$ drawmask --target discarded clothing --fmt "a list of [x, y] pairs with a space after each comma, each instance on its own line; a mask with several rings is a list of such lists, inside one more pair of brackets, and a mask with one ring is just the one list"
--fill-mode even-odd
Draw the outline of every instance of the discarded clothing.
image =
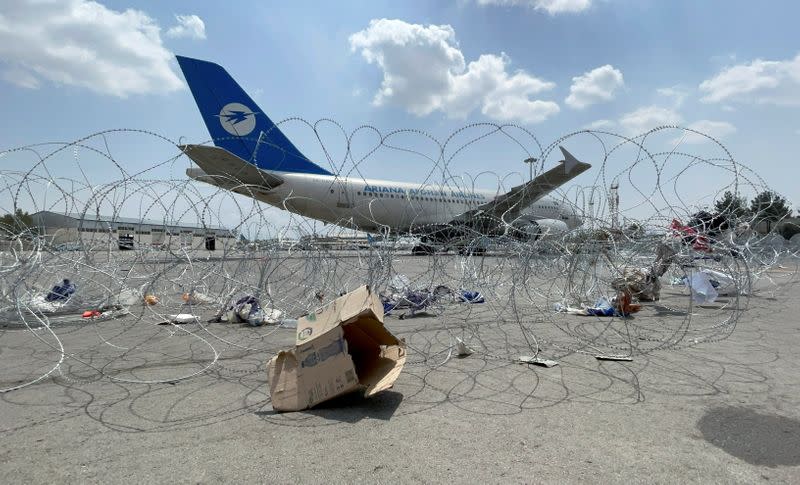
[[252, 326], [260, 326], [266, 324], [275, 324], [280, 322], [283, 315], [282, 311], [271, 308], [261, 308], [259, 301], [255, 296], [245, 295], [209, 321], [209, 323], [217, 323], [221, 322], [236, 323], [246, 323]]
[[265, 308], [266, 309], [259, 309], [255, 312], [250, 311], [248, 317], [245, 321], [251, 326], [260, 326], [266, 324], [271, 324], [280, 323], [282, 314], [281, 310]]
[[227, 321], [230, 323], [240, 323], [247, 322], [251, 315], [255, 318], [260, 311], [260, 305], [258, 300], [255, 296], [247, 295], [238, 300], [229, 308]]
[[590, 316], [614, 316], [616, 312], [606, 297], [601, 297], [596, 301], [594, 307], [586, 307], [586, 314]]
[[613, 305], [606, 297], [601, 297], [595, 302], [594, 306], [581, 308], [572, 307], [558, 303], [554, 304], [554, 310], [559, 313], [565, 313], [570, 315], [587, 316], [606, 316], [627, 317], [632, 313], [640, 310], [641, 306], [630, 304], [630, 300], [620, 302], [619, 297], [615, 300]]
[[485, 298], [479, 291], [461, 290], [457, 292], [444, 285], [439, 285], [433, 290], [416, 288], [405, 275], [396, 275], [392, 279], [385, 292], [380, 297], [385, 315], [389, 315], [393, 311], [401, 309], [409, 309], [399, 317], [404, 318], [425, 314], [436, 315], [441, 312], [426, 310], [435, 304], [440, 305], [444, 303], [485, 303]]
[[641, 310], [641, 305], [632, 303], [632, 298], [630, 294], [626, 292], [622, 291], [612, 301], [613, 304], [618, 315], [624, 316], [628, 316], [632, 313], [637, 312]]
[[708, 238], [706, 235], [698, 233], [698, 231], [692, 227], [683, 225], [679, 220], [673, 219], [669, 227], [672, 229], [675, 236], [680, 238], [685, 245], [690, 245], [695, 251], [711, 252], [710, 243]]
[[45, 300], [49, 302], [64, 301], [68, 300], [70, 296], [76, 292], [76, 286], [67, 279], [63, 279], [62, 283], [54, 286], [53, 289], [49, 292], [45, 298]]
[[460, 300], [464, 302], [476, 304], [477, 303], [485, 303], [485, 299], [481, 293], [477, 291], [471, 291], [463, 290], [459, 296]]

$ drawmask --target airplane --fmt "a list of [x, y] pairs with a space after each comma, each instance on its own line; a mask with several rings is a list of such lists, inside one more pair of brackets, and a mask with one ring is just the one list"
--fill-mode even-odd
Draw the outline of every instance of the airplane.
[[485, 254], [486, 238], [506, 236], [525, 241], [533, 241], [562, 234], [583, 224], [573, 207], [546, 195], [555, 189], [589, 169], [591, 165], [579, 161], [564, 148], [559, 147], [565, 159], [549, 170], [503, 194], [492, 191], [422, 183], [413, 183], [340, 176], [309, 160], [298, 149], [256, 104], [222, 66], [211, 62], [176, 55], [178, 62], [215, 146], [188, 144], [178, 146], [198, 166], [187, 169], [186, 174], [190, 178], [245, 195], [287, 211], [317, 220], [374, 234], [416, 236], [420, 241], [412, 250], [412, 254], [432, 254], [438, 250], [457, 249], [462, 253]]

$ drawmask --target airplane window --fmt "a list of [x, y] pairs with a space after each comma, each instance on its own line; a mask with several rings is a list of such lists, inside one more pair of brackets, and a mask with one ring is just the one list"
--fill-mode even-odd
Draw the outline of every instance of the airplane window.
[[394, 198], [394, 195], [392, 194], [390, 194], [390, 198]]

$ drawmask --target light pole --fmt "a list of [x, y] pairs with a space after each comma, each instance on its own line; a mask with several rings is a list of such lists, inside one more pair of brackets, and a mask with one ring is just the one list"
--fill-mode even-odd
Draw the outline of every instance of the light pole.
[[531, 157], [526, 159], [523, 162], [529, 165], [529, 181], [532, 181], [533, 165], [538, 161], [535, 157]]

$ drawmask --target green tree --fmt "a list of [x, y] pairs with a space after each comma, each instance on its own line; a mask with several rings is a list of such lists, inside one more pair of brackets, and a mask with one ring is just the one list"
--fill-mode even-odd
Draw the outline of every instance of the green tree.
[[13, 237], [25, 232], [34, 230], [34, 223], [32, 217], [26, 212], [20, 209], [16, 209], [15, 213], [10, 213], [0, 217], [0, 236], [8, 238]]
[[791, 215], [792, 210], [788, 206], [784, 198], [780, 197], [777, 193], [768, 190], [760, 193], [751, 201], [750, 210], [757, 221], [766, 220], [772, 222], [777, 222]]
[[731, 191], [727, 191], [723, 194], [722, 198], [716, 201], [714, 207], [715, 213], [723, 218], [727, 221], [737, 221], [745, 219], [750, 215], [746, 203], [746, 199], [743, 197], [736, 197]]

